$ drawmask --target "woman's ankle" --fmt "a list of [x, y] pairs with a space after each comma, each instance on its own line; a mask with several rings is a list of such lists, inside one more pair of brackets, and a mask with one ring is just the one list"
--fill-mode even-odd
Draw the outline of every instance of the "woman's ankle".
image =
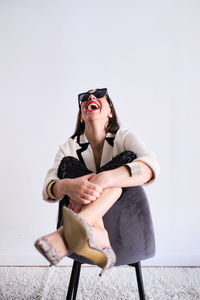
[[87, 212], [83, 210], [79, 212], [78, 215], [86, 221], [89, 225], [94, 226], [95, 222], [94, 218], [87, 213]]
[[93, 235], [93, 241], [94, 245], [103, 249], [109, 247], [110, 245], [110, 243], [108, 233], [106, 229], [105, 228], [93, 227], [92, 225]]

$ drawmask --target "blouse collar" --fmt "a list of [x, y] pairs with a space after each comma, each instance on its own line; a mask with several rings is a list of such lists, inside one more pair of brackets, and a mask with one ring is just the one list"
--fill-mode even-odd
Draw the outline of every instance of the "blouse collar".
[[[77, 136], [77, 143], [78, 143], [80, 147], [77, 151], [77, 156], [78, 154], [79, 160], [83, 163], [85, 163], [86, 167], [93, 172], [96, 172], [96, 168], [94, 158], [93, 152], [89, 142], [85, 134], [81, 134], [83, 135]], [[113, 150], [115, 135], [117, 134], [113, 133], [107, 132], [104, 143], [103, 147], [101, 160], [100, 164], [100, 168], [101, 167], [112, 159], [113, 154]]]
[[[90, 144], [84, 132], [83, 134], [82, 134], [79, 136], [77, 136], [77, 141], [80, 146], [82, 146], [86, 144], [90, 145], [88, 144]], [[114, 144], [114, 139], [116, 134], [115, 133], [107, 132], [105, 139], [112, 147]]]

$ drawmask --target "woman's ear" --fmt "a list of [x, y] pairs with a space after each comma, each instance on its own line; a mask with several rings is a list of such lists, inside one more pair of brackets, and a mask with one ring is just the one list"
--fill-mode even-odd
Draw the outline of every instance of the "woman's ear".
[[84, 121], [82, 117], [82, 114], [80, 117], [80, 122], [83, 123]]
[[113, 116], [111, 111], [108, 116], [110, 118], [114, 117]]

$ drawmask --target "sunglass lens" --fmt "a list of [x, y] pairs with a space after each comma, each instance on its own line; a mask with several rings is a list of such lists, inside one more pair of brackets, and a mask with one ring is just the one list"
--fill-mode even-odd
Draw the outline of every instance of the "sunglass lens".
[[106, 93], [106, 89], [103, 89], [95, 91], [95, 93], [94, 94], [96, 98], [100, 98], [104, 97]]
[[80, 102], [84, 102], [88, 100], [89, 93], [88, 95], [88, 93], [85, 93], [80, 95], [79, 100]]

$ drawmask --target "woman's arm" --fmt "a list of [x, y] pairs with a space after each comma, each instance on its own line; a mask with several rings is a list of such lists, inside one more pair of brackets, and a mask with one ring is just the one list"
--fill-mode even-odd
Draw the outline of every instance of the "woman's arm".
[[138, 161], [133, 164], [132, 165], [131, 169], [126, 165], [120, 167], [113, 170], [105, 171], [98, 174], [92, 178], [91, 177], [90, 181], [99, 185], [103, 188], [118, 187], [127, 187], [134, 186], [143, 185], [152, 179], [153, 173], [152, 169], [146, 164], [144, 162]]
[[[128, 150], [132, 151], [136, 153], [137, 157], [132, 163], [128, 163], [127, 166], [130, 168], [131, 174], [134, 178], [136, 176], [135, 172], [136, 168], [135, 164], [137, 163], [140, 165], [142, 177], [138, 178], [140, 180], [144, 180], [142, 184], [146, 185], [151, 183], [159, 176], [160, 168], [158, 161], [154, 152], [151, 151], [145, 144], [142, 139], [137, 136], [136, 135], [129, 132], [124, 139], [125, 149]], [[150, 178], [147, 177], [150, 176]]]
[[130, 163], [125, 164], [122, 166], [113, 170], [105, 171], [98, 174], [90, 180], [92, 182], [96, 183], [104, 188], [113, 187], [126, 187], [142, 185], [147, 185], [155, 180], [159, 174], [160, 169], [159, 164], [154, 153], [148, 149], [142, 140], [137, 136], [128, 131], [120, 128], [116, 135], [114, 145], [114, 156], [125, 151], [131, 151], [136, 154], [137, 158]]

